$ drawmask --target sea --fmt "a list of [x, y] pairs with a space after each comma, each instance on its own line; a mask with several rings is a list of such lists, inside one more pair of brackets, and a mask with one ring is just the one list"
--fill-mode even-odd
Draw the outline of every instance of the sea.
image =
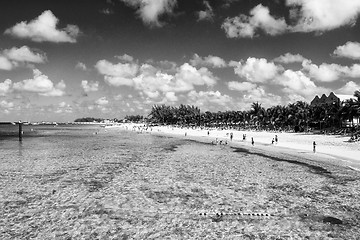
[[18, 139], [18, 125], [0, 125], [0, 239], [306, 239], [355, 239], [360, 230], [359, 203], [360, 176], [348, 170], [307, 161], [301, 157], [279, 154], [275, 156], [250, 148], [228, 145], [214, 145], [209, 141], [182, 137], [176, 138], [152, 132], [133, 131], [122, 128], [104, 128], [98, 125], [24, 125], [22, 141]]

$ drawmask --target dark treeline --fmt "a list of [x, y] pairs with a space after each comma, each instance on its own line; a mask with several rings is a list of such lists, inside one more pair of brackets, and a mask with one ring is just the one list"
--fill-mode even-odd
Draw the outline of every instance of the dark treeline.
[[101, 118], [87, 117], [83, 117], [85, 118], [79, 118], [74, 120], [74, 122], [101, 122], [105, 119]]
[[348, 123], [354, 127], [354, 118], [360, 117], [360, 92], [356, 91], [354, 95], [358, 100], [350, 99], [340, 103], [325, 104], [312, 106], [305, 102], [300, 101], [286, 105], [288, 106], [277, 105], [266, 109], [257, 102], [252, 104], [250, 110], [236, 111], [201, 112], [198, 107], [189, 105], [181, 105], [177, 107], [164, 105], [154, 105], [151, 110], [148, 120], [153, 123], [164, 124], [170, 124], [190, 126], [219, 127], [249, 128], [273, 130], [301, 131], [305, 131], [310, 128], [315, 129], [329, 129], [327, 128], [337, 129], [344, 126]]
[[[349, 99], [343, 102], [335, 102], [331, 104], [311, 105], [302, 101], [291, 103], [285, 106], [281, 105], [273, 106], [267, 109], [257, 102], [252, 104], [250, 110], [236, 111], [201, 112], [197, 106], [189, 105], [172, 106], [162, 105], [154, 105], [151, 110], [150, 114], [146, 117], [139, 115], [129, 115], [124, 118], [125, 121], [132, 122], [146, 122], [154, 124], [190, 126], [213, 127], [219, 127], [246, 128], [270, 130], [303, 131], [311, 129], [316, 129], [321, 130], [330, 128], [334, 130], [347, 126], [354, 127], [354, 119], [360, 118], [360, 91], [355, 91], [354, 95], [356, 99]], [[102, 122], [106, 119], [88, 117], [76, 119], [75, 122]], [[123, 120], [114, 119], [113, 122], [122, 122]]]

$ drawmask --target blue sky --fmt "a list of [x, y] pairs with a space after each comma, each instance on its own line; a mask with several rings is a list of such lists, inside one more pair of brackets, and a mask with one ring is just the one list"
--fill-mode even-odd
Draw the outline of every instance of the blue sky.
[[248, 110], [252, 102], [259, 102], [265, 107], [280, 104], [284, 105], [298, 100], [311, 101], [316, 94], [328, 94], [332, 91], [338, 94], [353, 94], [355, 90], [360, 89], [360, 30], [359, 26], [360, 0], [282, 0], [272, 1], [236, 0], [104, 0], [59, 0], [4, 0], [0, 9], [0, 121], [72, 121], [77, 118], [88, 116], [108, 118], [121, 118], [127, 115], [147, 115], [153, 104], [165, 104], [170, 105], [189, 104], [199, 106], [202, 111]]

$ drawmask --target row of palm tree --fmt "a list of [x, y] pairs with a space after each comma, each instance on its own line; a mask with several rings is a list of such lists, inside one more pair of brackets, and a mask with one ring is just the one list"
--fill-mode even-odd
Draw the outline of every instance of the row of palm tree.
[[312, 106], [305, 102], [299, 101], [295, 103], [291, 103], [286, 106], [278, 105], [265, 109], [260, 103], [256, 102], [252, 103], [250, 110], [236, 111], [201, 112], [198, 107], [190, 105], [171, 106], [163, 105], [154, 105], [147, 119], [152, 123], [165, 124], [175, 124], [189, 126], [220, 127], [229, 127], [246, 128], [286, 130], [303, 131], [310, 128], [315, 129], [338, 128], [343, 127], [346, 122], [354, 127], [354, 119], [359, 118], [360, 114], [360, 91], [355, 91], [354, 96], [358, 99], [350, 99], [340, 103], [325, 104]]

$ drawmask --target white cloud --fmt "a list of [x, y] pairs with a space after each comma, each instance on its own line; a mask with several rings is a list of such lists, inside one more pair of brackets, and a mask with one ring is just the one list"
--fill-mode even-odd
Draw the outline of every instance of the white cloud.
[[92, 81], [88, 82], [87, 80], [82, 80], [81, 82], [81, 86], [86, 93], [91, 92], [99, 91], [98, 90], [99, 86], [99, 82], [95, 81], [97, 82], [90, 82]]
[[356, 0], [345, 0], [347, 1], [339, 0], [287, 0], [287, 5], [293, 8], [292, 10], [293, 12], [292, 17], [297, 23], [293, 28], [292, 26], [292, 31], [299, 32], [326, 31], [338, 28], [345, 25], [351, 25], [355, 24], [357, 18], [360, 12], [360, 1]]
[[32, 50], [28, 47], [27, 46], [23, 46], [19, 48], [13, 47], [14, 48], [4, 50], [3, 53], [8, 59], [19, 62], [39, 63], [44, 63], [46, 60], [46, 56], [45, 54], [37, 53]]
[[122, 1], [128, 5], [132, 7], [137, 9], [137, 12], [144, 23], [151, 26], [155, 26], [159, 27], [163, 26], [164, 23], [160, 22], [158, 17], [164, 14], [171, 14], [173, 10], [177, 3], [177, 0], [120, 0]]
[[235, 67], [234, 69], [235, 73], [236, 74], [242, 78], [244, 78], [248, 81], [257, 83], [260, 82], [266, 82], [270, 80], [275, 78], [278, 73], [282, 68], [276, 65], [272, 62], [267, 62], [267, 60], [263, 58], [258, 59], [251, 57], [247, 59], [245, 63], [237, 62], [239, 63], [232, 62], [229, 64]]
[[206, 57], [201, 58], [198, 54], [194, 54], [193, 58], [190, 61], [190, 63], [194, 66], [203, 66], [217, 68], [222, 68], [227, 66], [225, 60], [219, 57], [210, 55]]
[[121, 56], [114, 56], [117, 58], [122, 61], [127, 62], [133, 62], [134, 60], [135, 59], [131, 56], [127, 54], [125, 54]]
[[13, 65], [11, 61], [7, 58], [3, 56], [0, 55], [0, 69], [3, 70], [8, 70], [8, 71], [13, 69]]
[[5, 34], [8, 34], [14, 37], [21, 38], [30, 39], [36, 42], [44, 42], [44, 41], [60, 43], [61, 42], [66, 42], [75, 43], [78, 36], [80, 32], [79, 28], [75, 25], [68, 25], [62, 29], [57, 29], [58, 20], [55, 16], [50, 10], [46, 10], [39, 16], [36, 19], [32, 20], [28, 23], [25, 21], [18, 23], [14, 26], [6, 30], [5, 29]]
[[3, 108], [8, 109], [6, 110], [10, 110], [14, 107], [14, 103], [13, 102], [9, 102], [5, 100], [2, 100], [0, 103], [0, 107]]
[[252, 9], [249, 16], [242, 14], [232, 18], [228, 18], [223, 22], [222, 27], [225, 31], [228, 37], [233, 38], [251, 38], [257, 35], [258, 30], [260, 29], [267, 34], [274, 36], [288, 32], [323, 32], [335, 29], [347, 25], [354, 26], [360, 13], [360, 1], [356, 0], [349, 0], [345, 1], [341, 0], [286, 0], [286, 6], [290, 8], [289, 20], [292, 24], [288, 25], [284, 18], [276, 18], [271, 16], [268, 8], [260, 4]]
[[59, 114], [60, 113], [72, 113], [73, 111], [73, 107], [69, 104], [68, 104], [65, 102], [60, 102], [56, 108], [56, 109], [53, 110], [54, 112]]
[[355, 91], [356, 90], [360, 90], [360, 85], [352, 81], [347, 82], [343, 87], [342, 87], [337, 90], [336, 89], [336, 93], [348, 95], [353, 95]]
[[199, 69], [197, 69], [187, 63], [186, 63], [179, 67], [177, 74], [176, 72], [175, 77], [178, 81], [182, 81], [188, 83], [192, 85], [201, 85], [212, 86], [216, 84], [217, 78], [213, 76], [213, 75], [207, 68], [203, 67]]
[[[232, 104], [232, 98], [226, 94], [222, 94], [218, 91], [201, 91], [197, 92], [193, 90], [188, 93], [188, 101], [192, 104], [196, 106], [206, 108], [203, 110], [208, 109], [212, 109], [210, 108], [215, 107], [215, 110], [218, 106], [227, 107], [231, 102]], [[214, 106], [214, 104], [217, 105], [217, 106]]]
[[316, 94], [327, 91], [325, 89], [320, 87], [316, 86], [316, 84], [302, 72], [300, 71], [286, 70], [276, 79], [276, 83], [281, 85], [285, 87], [284, 88], [283, 91], [292, 95], [294, 94], [299, 95], [305, 98], [313, 97]]
[[160, 69], [146, 63], [139, 68], [138, 64], [130, 63], [124, 63], [112, 64], [105, 60], [100, 60], [95, 66], [99, 72], [104, 75], [104, 79], [109, 85], [116, 86], [126, 85], [133, 87], [137, 90], [143, 91], [149, 98], [158, 98], [160, 93], [171, 92], [181, 92], [193, 90], [195, 86], [212, 86], [216, 83], [217, 79], [207, 68], [203, 67], [198, 69], [186, 63], [174, 69], [174, 74], [169, 74], [164, 72]]
[[0, 69], [5, 70], [11, 70], [21, 64], [23, 65], [27, 63], [43, 63], [47, 60], [45, 54], [38, 53], [26, 46], [19, 47], [21, 48], [14, 47], [10, 49], [6, 49], [1, 52], [3, 53], [0, 53]]
[[318, 81], [325, 82], [332, 82], [338, 80], [344, 71], [345, 68], [337, 64], [332, 64], [322, 63], [322, 64], [318, 66], [316, 64], [312, 64], [310, 60], [307, 60], [302, 63], [303, 68], [308, 72], [309, 76], [310, 76]]
[[163, 102], [167, 103], [170, 102], [174, 102], [178, 101], [178, 98], [175, 94], [175, 92], [166, 92], [165, 95]]
[[307, 59], [305, 58], [299, 54], [295, 54], [295, 55], [290, 53], [286, 53], [286, 54], [280, 56], [274, 59], [273, 61], [287, 64], [290, 63], [298, 62], [302, 62]]
[[11, 91], [12, 83], [13, 82], [9, 79], [7, 79], [3, 82], [0, 82], [0, 96], [4, 96]]
[[107, 105], [109, 102], [106, 97], [102, 97], [98, 99], [95, 101], [95, 104], [102, 106], [103, 105]]
[[62, 96], [65, 94], [64, 90], [66, 87], [64, 81], [60, 81], [57, 85], [54, 86], [53, 82], [45, 75], [41, 73], [38, 69], [33, 69], [34, 78], [30, 79], [27, 79], [20, 82], [17, 82], [13, 84], [13, 88], [16, 90], [23, 91], [34, 92], [44, 96]]
[[85, 71], [87, 70], [87, 68], [85, 64], [86, 63], [78, 62], [75, 67], [77, 69], [79, 69]]
[[353, 64], [352, 66], [348, 68], [348, 66], [347, 68], [346, 66], [344, 71], [347, 76], [354, 78], [359, 78], [360, 76], [360, 64]]
[[251, 16], [247, 16], [242, 14], [233, 18], [228, 18], [223, 22], [222, 27], [226, 33], [229, 38], [251, 38], [255, 36], [258, 29], [260, 29], [264, 32], [270, 35], [278, 35], [284, 33], [287, 29], [287, 25], [284, 18], [280, 18], [276, 19], [270, 15], [269, 9], [261, 4], [259, 4], [250, 11]]
[[95, 67], [98, 71], [101, 74], [105, 75], [104, 78], [109, 85], [118, 86], [124, 85], [131, 86], [133, 85], [132, 77], [133, 79], [135, 77], [137, 73], [139, 68], [137, 64], [133, 63], [122, 63], [114, 64], [105, 60], [100, 60], [96, 63]]
[[264, 108], [268, 107], [283, 103], [282, 102], [282, 98], [279, 96], [275, 95], [271, 93], [267, 93], [264, 88], [265, 87], [259, 86], [255, 88], [246, 92], [245, 93], [242, 97], [239, 104], [245, 109], [248, 110], [250, 107], [252, 103], [257, 102], [261, 103]]
[[256, 84], [248, 82], [242, 82], [232, 81], [228, 83], [228, 87], [230, 90], [243, 91], [249, 91], [254, 89], [258, 86]]
[[339, 46], [334, 50], [333, 54], [336, 56], [349, 58], [354, 59], [360, 59], [360, 43], [358, 42], [352, 42], [348, 41], [345, 45]]
[[212, 8], [208, 1], [204, 1], [205, 9], [206, 10], [202, 10], [198, 12], [198, 21], [207, 20], [209, 21], [213, 20], [214, 16], [214, 13]]

